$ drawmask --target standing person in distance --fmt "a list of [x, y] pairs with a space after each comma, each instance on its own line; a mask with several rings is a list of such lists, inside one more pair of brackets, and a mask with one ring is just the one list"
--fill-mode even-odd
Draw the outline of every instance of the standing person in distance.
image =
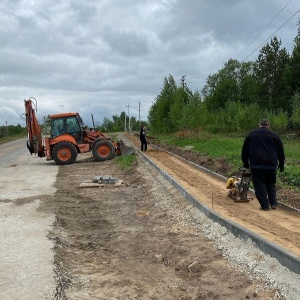
[[140, 135], [141, 147], [141, 151], [147, 151], [147, 147], [146, 132], [146, 127], [144, 126], [142, 126], [140, 130]]
[[284, 148], [282, 141], [278, 135], [270, 129], [270, 122], [266, 119], [262, 119], [259, 123], [259, 127], [248, 134], [244, 141], [242, 148], [242, 157], [243, 167], [249, 169], [250, 166], [252, 179], [256, 197], [260, 204], [262, 210], [267, 211], [271, 208], [275, 210], [277, 206], [276, 189], [276, 175], [277, 167], [282, 173], [284, 170], [284, 163], [285, 159]]

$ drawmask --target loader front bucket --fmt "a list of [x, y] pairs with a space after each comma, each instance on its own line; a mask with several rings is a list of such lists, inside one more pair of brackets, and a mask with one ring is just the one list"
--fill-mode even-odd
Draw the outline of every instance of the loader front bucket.
[[127, 146], [125, 145], [123, 141], [122, 141], [118, 143], [120, 148], [121, 154], [122, 156], [134, 154], [135, 153], [135, 149], [133, 147]]

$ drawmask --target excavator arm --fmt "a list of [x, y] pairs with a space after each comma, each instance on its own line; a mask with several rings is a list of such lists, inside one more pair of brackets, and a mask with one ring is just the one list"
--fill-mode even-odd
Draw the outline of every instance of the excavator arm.
[[[38, 154], [39, 157], [45, 157], [45, 148], [43, 144], [42, 131], [40, 126], [36, 117], [36, 113], [35, 111], [37, 107], [37, 103], [36, 99], [32, 97], [31, 96], [28, 100], [24, 100], [25, 105], [26, 127], [27, 125], [28, 136], [27, 147], [32, 156], [33, 153]], [[35, 105], [34, 103], [32, 99], [34, 99], [35, 101]]]

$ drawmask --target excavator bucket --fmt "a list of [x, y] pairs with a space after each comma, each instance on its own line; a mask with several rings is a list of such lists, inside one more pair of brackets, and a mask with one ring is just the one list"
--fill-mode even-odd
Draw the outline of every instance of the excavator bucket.
[[122, 156], [134, 154], [135, 153], [135, 149], [132, 147], [128, 146], [127, 147], [123, 141], [119, 141], [119, 143], [118, 143], [120, 148], [121, 154]]

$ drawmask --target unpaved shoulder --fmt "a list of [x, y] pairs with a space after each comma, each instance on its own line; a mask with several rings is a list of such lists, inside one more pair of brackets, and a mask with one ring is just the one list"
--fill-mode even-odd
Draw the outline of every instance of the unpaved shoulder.
[[[155, 171], [139, 157], [133, 170], [126, 171], [117, 166], [115, 159], [101, 163], [95, 162], [88, 158], [71, 165], [60, 168], [56, 185], [58, 190], [54, 199], [48, 202], [46, 209], [51, 209], [57, 216], [51, 236], [55, 242], [56, 264], [59, 278], [57, 292], [62, 299], [233, 299], [269, 299], [274, 293], [260, 287], [257, 282], [231, 266], [212, 242], [201, 233], [202, 229], [193, 219], [191, 212], [195, 213], [192, 207]], [[81, 182], [99, 175], [115, 176], [125, 183], [117, 187], [110, 186], [102, 188], [78, 188]]]

